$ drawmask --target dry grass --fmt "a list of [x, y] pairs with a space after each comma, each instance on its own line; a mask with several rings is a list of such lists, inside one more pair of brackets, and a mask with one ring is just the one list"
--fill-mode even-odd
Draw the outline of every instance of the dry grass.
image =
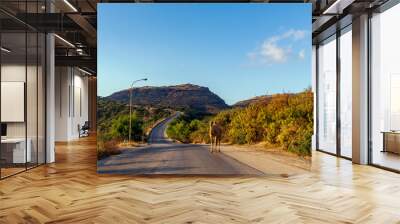
[[268, 142], [265, 141], [254, 144], [245, 144], [241, 145], [235, 144], [224, 144], [222, 145], [232, 146], [237, 147], [235, 148], [242, 149], [251, 148], [255, 150], [282, 156], [297, 158], [301, 159], [302, 160], [311, 161], [311, 156], [305, 156], [297, 154], [298, 153], [291, 152], [285, 149], [277, 144], [272, 144]]
[[123, 141], [123, 142], [115, 140], [111, 140], [109, 141], [104, 142], [102, 141], [98, 141], [97, 146], [97, 151], [98, 159], [102, 159], [112, 155], [116, 155], [121, 153], [123, 150], [143, 146], [143, 143], [133, 142], [129, 142]]
[[139, 147], [143, 145], [143, 144], [136, 142], [132, 142], [132, 141], [130, 142], [120, 142], [118, 145], [119, 148], [136, 147]]
[[116, 155], [121, 153], [121, 151], [119, 147], [119, 143], [115, 140], [111, 140], [106, 142], [100, 141], [97, 142], [97, 155], [98, 159], [101, 159], [107, 157], [111, 155]]

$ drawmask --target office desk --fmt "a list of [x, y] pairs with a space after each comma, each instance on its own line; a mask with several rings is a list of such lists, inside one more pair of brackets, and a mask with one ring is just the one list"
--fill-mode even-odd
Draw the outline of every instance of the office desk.
[[398, 131], [385, 131], [380, 133], [384, 134], [383, 135], [383, 148], [382, 152], [390, 152], [398, 154], [400, 154], [400, 132]]
[[[32, 145], [31, 139], [28, 138], [26, 142], [25, 142], [25, 138], [7, 138], [5, 139], [1, 139], [1, 159], [5, 160], [5, 163], [19, 164], [29, 162], [31, 162], [31, 143]], [[25, 152], [25, 147], [27, 141], [27, 144], [26, 151]]]

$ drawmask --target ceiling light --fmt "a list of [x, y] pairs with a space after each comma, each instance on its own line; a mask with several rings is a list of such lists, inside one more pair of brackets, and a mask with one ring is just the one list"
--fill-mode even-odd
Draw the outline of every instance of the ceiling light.
[[1, 51], [3, 51], [7, 53], [10, 53], [12, 51], [4, 47], [1, 47], [1, 49], [0, 47]]
[[68, 0], [64, 0], [64, 3], [68, 5], [74, 12], [78, 12], [78, 11]]
[[89, 72], [78, 67], [78, 70], [90, 76], [91, 76], [93, 75]]
[[79, 48], [77, 48], [76, 51], [78, 54], [79, 55], [83, 55], [84, 54], [83, 49]]
[[322, 14], [326, 15], [329, 14], [342, 14], [344, 9], [353, 3], [356, 0], [337, 0], [325, 10], [324, 11]]
[[56, 34], [53, 35], [68, 45], [73, 48], [75, 48], [75, 45], [74, 45], [70, 42], [60, 36]]
[[338, 4], [340, 0], [336, 0], [333, 4], [328, 7], [322, 14], [328, 14], [332, 13], [332, 10], [335, 10], [336, 12]]

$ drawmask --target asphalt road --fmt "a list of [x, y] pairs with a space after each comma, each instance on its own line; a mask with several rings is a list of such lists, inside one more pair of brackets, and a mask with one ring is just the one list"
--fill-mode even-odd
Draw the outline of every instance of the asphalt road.
[[175, 114], [154, 127], [149, 137], [149, 145], [144, 147], [124, 150], [123, 153], [103, 159], [98, 162], [98, 173], [112, 173], [137, 175], [146, 174], [169, 174], [192, 175], [263, 175], [263, 173], [222, 153], [209, 153], [209, 145], [187, 144], [174, 143], [165, 137], [165, 131], [169, 123], [175, 119], [180, 114]]

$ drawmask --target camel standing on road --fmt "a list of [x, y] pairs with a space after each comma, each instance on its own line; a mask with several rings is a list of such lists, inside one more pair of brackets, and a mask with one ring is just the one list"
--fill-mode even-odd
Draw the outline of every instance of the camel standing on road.
[[209, 136], [210, 134], [211, 145], [210, 152], [214, 152], [214, 150], [215, 148], [215, 151], [220, 152], [220, 146], [222, 134], [222, 130], [221, 126], [217, 123], [213, 121], [210, 122]]

